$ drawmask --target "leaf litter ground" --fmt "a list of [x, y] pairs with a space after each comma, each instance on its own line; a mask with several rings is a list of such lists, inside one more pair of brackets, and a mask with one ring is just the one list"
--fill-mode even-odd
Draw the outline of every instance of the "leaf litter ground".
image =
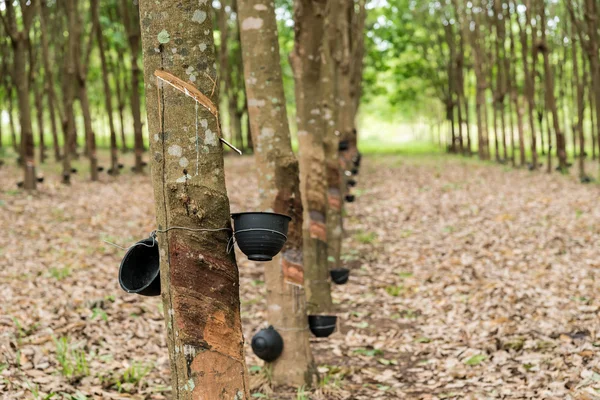
[[[341, 322], [338, 332], [327, 339], [312, 339], [312, 346], [321, 376], [320, 387], [310, 390], [268, 387], [267, 373], [247, 345], [247, 357], [256, 398], [299, 399], [595, 399], [600, 390], [598, 282], [600, 278], [600, 213], [597, 185], [580, 185], [574, 178], [509, 169], [451, 157], [391, 157], [366, 158], [356, 191], [357, 201], [347, 206], [343, 262], [353, 270], [348, 285], [332, 288]], [[79, 175], [70, 189], [57, 182], [56, 166], [46, 167], [47, 176], [38, 193], [28, 194], [15, 189], [21, 171], [10, 165], [0, 168], [0, 222], [4, 231], [0, 238], [0, 391], [5, 399], [52, 398], [160, 399], [169, 397], [169, 367], [160, 299], [131, 296], [118, 289], [117, 270], [123, 251], [102, 242], [102, 238], [125, 246], [143, 238], [155, 228], [150, 178], [126, 173], [115, 179], [104, 176], [101, 183], [91, 183]], [[247, 342], [265, 322], [264, 286], [261, 267], [238, 253], [241, 275], [243, 328]], [[252, 157], [226, 158], [229, 193], [233, 212], [251, 210], [257, 205]]]

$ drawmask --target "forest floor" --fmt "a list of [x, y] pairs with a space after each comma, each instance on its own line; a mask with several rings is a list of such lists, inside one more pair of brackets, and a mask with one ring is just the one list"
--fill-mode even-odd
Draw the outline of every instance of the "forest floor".
[[[575, 177], [519, 170], [447, 156], [366, 156], [358, 180], [357, 201], [347, 206], [344, 262], [353, 269], [349, 284], [332, 288], [341, 323], [337, 332], [328, 339], [311, 340], [322, 383], [314, 390], [271, 389], [266, 384], [261, 362], [246, 348], [256, 398], [288, 399], [595, 399], [600, 390], [600, 296], [600, 228], [599, 185], [580, 185]], [[60, 185], [56, 167], [49, 167], [39, 191], [30, 195], [15, 188], [22, 174], [11, 164], [0, 168], [0, 293], [0, 394], [6, 399], [46, 398], [54, 393], [54, 399], [168, 399], [169, 367], [160, 299], [127, 295], [118, 288], [117, 273], [123, 251], [104, 243], [103, 239], [126, 246], [148, 235], [154, 228], [154, 209], [150, 179], [127, 171], [116, 179], [103, 175], [101, 183], [91, 183], [80, 173], [70, 188]], [[261, 267], [238, 254], [241, 275], [242, 317], [246, 342], [265, 322], [264, 288]], [[228, 157], [226, 161], [229, 192], [233, 211], [251, 210], [257, 204], [255, 171], [251, 157]]]

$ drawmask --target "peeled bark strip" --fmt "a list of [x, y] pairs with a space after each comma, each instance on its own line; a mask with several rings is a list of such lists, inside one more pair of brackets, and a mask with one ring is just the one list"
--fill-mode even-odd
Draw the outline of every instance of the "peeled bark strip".
[[303, 278], [302, 233], [303, 211], [300, 190], [298, 162], [293, 154], [288, 123], [280, 62], [277, 27], [274, 5], [270, 0], [248, 0], [239, 3], [239, 12], [242, 51], [251, 129], [255, 146], [255, 158], [258, 171], [261, 210], [291, 215], [287, 242], [281, 253], [270, 262], [265, 264], [265, 277], [267, 292], [268, 320], [278, 331], [284, 340], [284, 350], [280, 357], [272, 363], [272, 382], [277, 385], [299, 386], [312, 384], [316, 372], [309, 343]]
[[307, 308], [309, 314], [327, 313], [331, 311], [332, 305], [327, 259], [326, 213], [327, 209], [327, 186], [324, 149], [323, 145], [324, 127], [320, 103], [321, 95], [319, 74], [321, 69], [321, 44], [324, 32], [324, 10], [321, 2], [313, 0], [296, 0], [294, 4], [295, 37], [294, 49], [290, 57], [294, 72], [300, 163], [302, 202], [304, 206], [303, 246]]
[[[147, 111], [150, 135], [152, 179], [155, 193], [158, 230], [179, 226], [203, 229], [230, 229], [229, 203], [224, 180], [223, 150], [218, 137], [218, 119], [195, 100], [155, 76], [155, 72], [173, 75], [208, 96], [213, 104], [218, 104], [218, 91], [213, 90], [216, 77], [214, 47], [210, 3], [190, 0], [174, 3], [145, 0], [140, 3]], [[161, 258], [161, 281], [172, 373], [173, 399], [249, 399], [240, 315], [239, 277], [234, 255], [225, 251], [231, 233], [226, 231], [200, 232], [174, 229], [158, 235]]]

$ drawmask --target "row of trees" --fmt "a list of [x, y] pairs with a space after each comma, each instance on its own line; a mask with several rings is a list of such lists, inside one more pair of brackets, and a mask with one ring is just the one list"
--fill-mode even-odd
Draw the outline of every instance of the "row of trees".
[[[45, 0], [34, 0], [28, 3], [7, 1], [2, 2], [4, 10], [0, 15], [2, 36], [0, 40], [2, 77], [1, 84], [1, 101], [8, 117], [12, 144], [25, 171], [24, 188], [35, 189], [36, 183], [35, 164], [35, 143], [39, 144], [39, 162], [46, 162], [47, 132], [51, 133], [54, 160], [63, 162], [62, 181], [69, 184], [72, 171], [71, 160], [78, 156], [78, 137], [82, 138], [85, 155], [90, 159], [91, 180], [97, 180], [99, 170], [96, 146], [97, 141], [95, 123], [107, 120], [111, 149], [111, 164], [109, 173], [116, 176], [119, 172], [118, 153], [118, 135], [122, 150], [128, 151], [126, 135], [133, 128], [135, 159], [134, 171], [143, 171], [142, 105], [140, 99], [141, 77], [138, 62], [140, 51], [140, 36], [137, 8], [128, 0], [83, 3], [72, 0], [53, 2]], [[18, 129], [14, 121], [14, 102], [17, 98]], [[127, 120], [126, 108], [131, 114], [131, 122]], [[80, 118], [83, 122], [81, 127], [76, 123]], [[34, 125], [38, 129], [34, 138]], [[119, 132], [116, 121], [117, 117], [119, 121]]]
[[[119, 152], [135, 151], [134, 172], [143, 172], [146, 163], [141, 159], [145, 150], [143, 132], [143, 81], [139, 65], [141, 56], [141, 38], [137, 3], [127, 0], [118, 0], [82, 2], [74, 1], [34, 0], [30, 2], [1, 1], [0, 14], [0, 107], [0, 147], [10, 144], [19, 156], [18, 160], [25, 172], [23, 184], [26, 189], [36, 189], [36, 164], [47, 162], [50, 148], [54, 161], [62, 163], [62, 179], [67, 185], [74, 170], [70, 161], [80, 157], [80, 150], [89, 160], [92, 180], [97, 180], [102, 167], [98, 165], [97, 149], [99, 136], [109, 139], [111, 159], [107, 172], [115, 177], [120, 171]], [[253, 146], [243, 138], [242, 117], [246, 111], [239, 41], [239, 32], [232, 16], [236, 9], [234, 5], [218, 9], [220, 47], [219, 67], [222, 77], [220, 85], [228, 103], [227, 117], [230, 140], [240, 148]]]
[[[126, 150], [128, 133], [133, 130], [136, 172], [143, 172], [142, 109], [146, 109], [155, 196], [161, 255], [162, 292], [176, 398], [187, 398], [201, 391], [203, 398], [247, 398], [246, 372], [239, 312], [238, 275], [234, 257], [226, 252], [230, 235], [223, 230], [208, 234], [187, 230], [168, 230], [173, 226], [219, 230], [229, 226], [229, 208], [224, 179], [221, 122], [228, 128], [229, 139], [240, 147], [249, 146], [255, 150], [262, 209], [292, 216], [287, 242], [280, 256], [265, 265], [269, 323], [277, 327], [285, 342], [285, 351], [273, 364], [273, 383], [299, 386], [313, 383], [316, 371], [308, 340], [307, 315], [333, 313], [328, 270], [340, 264], [343, 199], [348, 190], [346, 181], [358, 154], [355, 120], [361, 94], [366, 13], [365, 0], [299, 0], [277, 4], [264, 0], [243, 1], [223, 0], [215, 10], [209, 2], [187, 0], [179, 3], [140, 1], [139, 7], [127, 0], [99, 2], [33, 0], [1, 3], [0, 12], [3, 34], [1, 101], [8, 111], [10, 137], [25, 172], [24, 188], [36, 189], [36, 161], [46, 162], [46, 132], [50, 132], [55, 161], [62, 162], [64, 184], [70, 182], [72, 158], [78, 156], [78, 137], [89, 160], [92, 180], [98, 180], [97, 132], [106, 129], [110, 138], [111, 174], [119, 174], [119, 148]], [[300, 151], [299, 161], [292, 150], [286, 95], [287, 79], [294, 80], [293, 100]], [[293, 29], [277, 21], [275, 8], [291, 13]], [[291, 70], [279, 56], [289, 51]], [[17, 99], [18, 125], [13, 119], [13, 100]], [[138, 66], [142, 52], [144, 73]], [[147, 97], [141, 102], [142, 87]], [[244, 130], [252, 135], [244, 139]]]
[[587, 180], [584, 159], [590, 149], [594, 160], [599, 153], [600, 111], [600, 67], [598, 29], [598, 14], [599, 2], [595, 0], [568, 0], [559, 2], [544, 0], [447, 0], [440, 2], [419, 4], [415, 9], [422, 17], [430, 33], [420, 37], [424, 52], [432, 68], [432, 83], [445, 107], [450, 129], [449, 151], [469, 154], [476, 149], [481, 159], [490, 159], [522, 166], [528, 164], [532, 171], [540, 166], [540, 156], [546, 156], [547, 170], [552, 171], [553, 156], [558, 158], [557, 170], [566, 171], [570, 164], [568, 158], [570, 151], [578, 160], [579, 174], [582, 180]]
[[[347, 192], [346, 172], [357, 155], [355, 120], [361, 90], [362, 58], [364, 51], [363, 33], [366, 15], [365, 2], [350, 0], [317, 1], [297, 0], [293, 3], [294, 41], [290, 57], [295, 85], [295, 100], [300, 156], [298, 161], [292, 151], [281, 64], [275, 4], [268, 0], [249, 0], [236, 4], [222, 4], [220, 15], [236, 28], [241, 56], [243, 81], [258, 175], [261, 210], [285, 214], [292, 217], [285, 247], [279, 255], [264, 265], [269, 323], [276, 327], [284, 341], [283, 353], [272, 365], [273, 383], [300, 386], [313, 384], [316, 372], [308, 340], [307, 314], [329, 314], [333, 312], [328, 269], [340, 263], [343, 195]], [[223, 151], [217, 139], [220, 131], [217, 109], [218, 100], [216, 60], [219, 54], [214, 50], [210, 4], [188, 0], [181, 5], [141, 1], [140, 6], [148, 120], [151, 142], [152, 166], [161, 253], [161, 275], [175, 398], [249, 398], [239, 309], [238, 273], [234, 258], [226, 250], [230, 234], [220, 230], [229, 227], [229, 208], [223, 172]], [[193, 228], [199, 226], [212, 231], [197, 233]], [[174, 225], [193, 229], [168, 229]], [[221, 80], [233, 79], [221, 75]]]

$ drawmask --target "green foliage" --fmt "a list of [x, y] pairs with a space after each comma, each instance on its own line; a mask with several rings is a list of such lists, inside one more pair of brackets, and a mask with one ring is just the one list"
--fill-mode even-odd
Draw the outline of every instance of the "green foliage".
[[397, 297], [404, 292], [404, 288], [401, 284], [400, 286], [390, 285], [385, 288], [385, 290], [390, 296]]

